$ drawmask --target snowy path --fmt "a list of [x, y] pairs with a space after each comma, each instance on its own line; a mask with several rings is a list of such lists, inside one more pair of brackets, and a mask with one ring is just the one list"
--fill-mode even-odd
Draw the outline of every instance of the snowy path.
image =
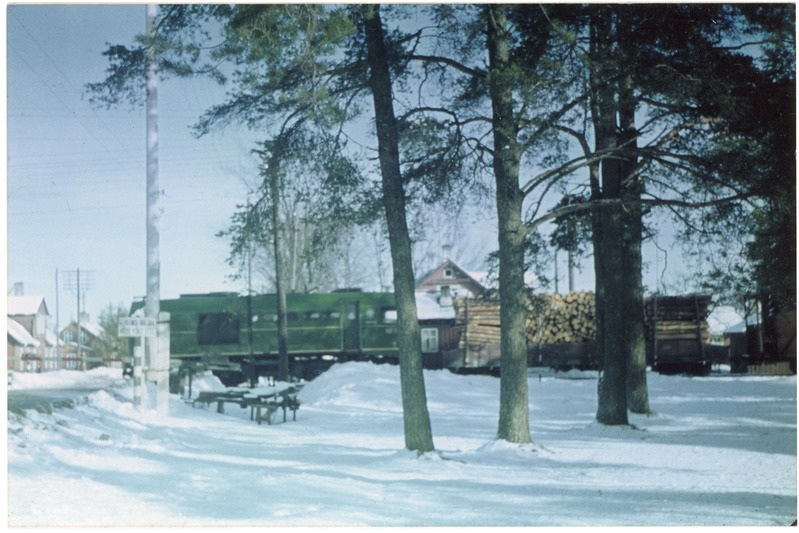
[[519, 447], [495, 441], [499, 380], [484, 376], [458, 376], [438, 371], [425, 374], [437, 453], [421, 457], [404, 450], [397, 367], [350, 363], [338, 366], [303, 388], [297, 421], [261, 427], [249, 420], [249, 411], [229, 406], [225, 415], [187, 405], [174, 396], [168, 417], [136, 413], [130, 404], [130, 389], [114, 388], [94, 394], [84, 403], [49, 415], [29, 410], [25, 416], [8, 415], [9, 524], [13, 526], [350, 525], [390, 526], [483, 525], [788, 525], [796, 519], [796, 377], [716, 377], [696, 379], [650, 375], [650, 400], [656, 416], [632, 418], [636, 428], [609, 428], [595, 424], [596, 379], [530, 378], [532, 436], [537, 445]]

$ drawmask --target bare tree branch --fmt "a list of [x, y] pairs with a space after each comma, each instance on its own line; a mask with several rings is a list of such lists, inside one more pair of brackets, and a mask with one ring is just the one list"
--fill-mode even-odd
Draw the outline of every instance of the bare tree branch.
[[587, 202], [565, 206], [554, 210], [526, 225], [529, 233], [547, 222], [559, 217], [573, 213], [587, 211], [602, 207], [636, 205], [661, 206], [665, 207], [704, 208], [721, 205], [751, 198], [753, 194], [737, 194], [735, 195], [706, 201], [694, 202], [684, 200], [652, 198], [630, 199], [617, 198], [592, 200]]

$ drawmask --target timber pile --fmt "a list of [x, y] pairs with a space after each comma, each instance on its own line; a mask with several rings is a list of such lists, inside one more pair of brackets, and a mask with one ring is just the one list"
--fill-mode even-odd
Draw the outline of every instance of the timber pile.
[[564, 296], [559, 294], [537, 295], [530, 300], [530, 311], [527, 318], [527, 333], [528, 343], [539, 343], [548, 344], [594, 342], [596, 337], [596, 318], [594, 293], [585, 291], [574, 291]]
[[500, 343], [500, 307], [498, 302], [486, 300], [458, 299], [455, 303], [457, 312], [455, 326], [460, 332], [459, 348], [465, 348], [467, 342], [471, 345], [487, 345]]
[[708, 343], [710, 339], [709, 326], [706, 320], [709, 314], [709, 308], [711, 301], [711, 295], [687, 295], [685, 296], [668, 296], [650, 297], [645, 300], [645, 317], [646, 337], [647, 341], [654, 341], [655, 323], [657, 324], [657, 341], [696, 341], [701, 333], [702, 343]]
[[[679, 321], [659, 322], [657, 325], [657, 341], [696, 341], [698, 333], [701, 332], [703, 343], [709, 343], [710, 339], [710, 335], [707, 321], [701, 320], [698, 331], [696, 322], [692, 321]], [[651, 324], [646, 323], [646, 341], [654, 341], [654, 329]]]
[[[546, 344], [591, 342], [595, 341], [596, 331], [594, 293], [585, 291], [576, 291], [564, 296], [557, 294], [533, 296], [528, 302], [527, 331], [527, 343], [542, 343]], [[495, 301], [458, 299], [455, 304], [457, 312], [455, 326], [460, 333], [459, 348], [465, 348], [467, 342], [470, 346], [500, 344], [500, 304]]]
[[[539, 294], [529, 299], [527, 322], [527, 340], [529, 344], [546, 344], [596, 342], [596, 325], [595, 294], [588, 291], [574, 291], [564, 296], [557, 294]], [[707, 320], [711, 297], [704, 295], [681, 296], [658, 297], [656, 302], [650, 297], [644, 301], [646, 334], [647, 341], [653, 341], [653, 318], [657, 319], [657, 337], [659, 341], [696, 340], [700, 330], [703, 342], [708, 343], [710, 338]], [[500, 344], [500, 307], [498, 301], [457, 299], [456, 304], [457, 313], [455, 326], [460, 332], [459, 348], [464, 348], [466, 342], [473, 345]]]

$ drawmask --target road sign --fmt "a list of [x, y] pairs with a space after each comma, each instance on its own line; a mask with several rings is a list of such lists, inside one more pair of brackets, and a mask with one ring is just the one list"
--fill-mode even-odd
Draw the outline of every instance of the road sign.
[[156, 336], [157, 328], [157, 322], [155, 318], [145, 317], [121, 317], [119, 323], [119, 330], [118, 335], [121, 337], [152, 337]]

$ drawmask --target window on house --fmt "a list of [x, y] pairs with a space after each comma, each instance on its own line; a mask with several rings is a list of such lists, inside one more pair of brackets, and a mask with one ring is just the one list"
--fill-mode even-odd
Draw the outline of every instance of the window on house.
[[65, 331], [63, 334], [63, 341], [66, 343], [71, 343], [72, 341], [72, 332], [70, 331]]
[[439, 351], [439, 343], [438, 328], [422, 328], [421, 333], [422, 353], [434, 353]]
[[454, 277], [454, 273], [452, 267], [448, 267], [443, 270], [443, 277], [448, 279], [452, 279]]

